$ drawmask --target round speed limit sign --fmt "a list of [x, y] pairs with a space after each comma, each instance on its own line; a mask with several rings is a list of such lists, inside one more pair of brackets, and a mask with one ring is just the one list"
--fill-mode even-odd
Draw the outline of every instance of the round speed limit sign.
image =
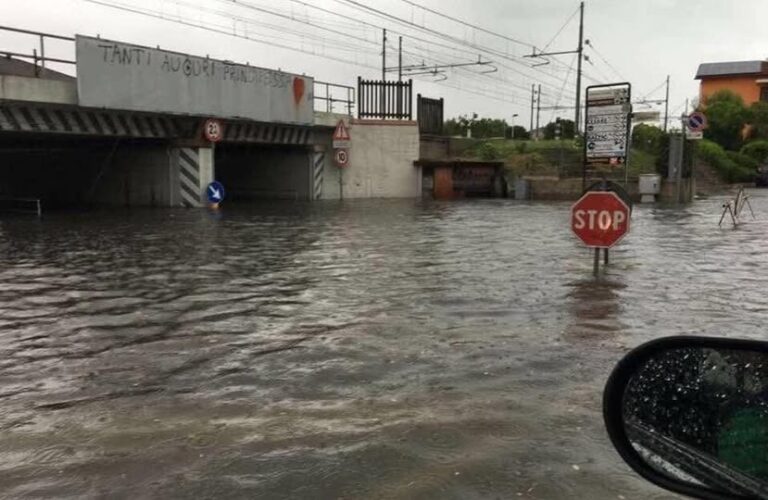
[[223, 136], [223, 127], [222, 123], [218, 120], [214, 119], [209, 119], [205, 121], [203, 129], [205, 139], [211, 142], [218, 142], [222, 140]]
[[349, 161], [349, 154], [347, 149], [336, 149], [334, 153], [334, 159], [335, 163], [338, 167], [342, 168], [347, 166]]

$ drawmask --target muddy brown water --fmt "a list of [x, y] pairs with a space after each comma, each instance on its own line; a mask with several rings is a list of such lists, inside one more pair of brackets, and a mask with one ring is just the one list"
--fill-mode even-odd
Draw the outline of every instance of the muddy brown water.
[[768, 197], [756, 190], [752, 202], [759, 219], [736, 229], [717, 229], [721, 199], [701, 200], [684, 209], [636, 207], [631, 235], [613, 251], [609, 274], [596, 281], [591, 276], [591, 256], [568, 232], [568, 204], [526, 204], [497, 200], [448, 203], [384, 201], [227, 207], [218, 215], [202, 210], [143, 210], [53, 214], [40, 221], [23, 217], [0, 218], [0, 495], [7, 498], [641, 498], [666, 498], [670, 495], [638, 478], [618, 458], [606, 438], [600, 413], [602, 385], [613, 365], [628, 348], [660, 335], [695, 334], [764, 338], [768, 307]]

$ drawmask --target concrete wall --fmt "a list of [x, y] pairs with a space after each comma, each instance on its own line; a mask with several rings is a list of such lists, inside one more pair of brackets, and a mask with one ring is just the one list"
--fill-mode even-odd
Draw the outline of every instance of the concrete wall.
[[77, 91], [75, 82], [14, 76], [10, 75], [0, 75], [0, 100], [28, 101], [65, 104], [77, 104]]
[[425, 135], [420, 137], [420, 145], [419, 158], [423, 160], [440, 160], [449, 158], [450, 142], [450, 138], [437, 136], [427, 136]]
[[312, 198], [311, 180], [312, 176], [311, 168], [312, 154], [310, 149], [301, 147], [244, 147], [221, 145], [216, 149], [216, 179], [223, 183], [229, 199], [284, 199], [307, 200]]
[[156, 144], [127, 143], [119, 145], [110, 162], [105, 162], [98, 180], [94, 179], [96, 187], [94, 191], [93, 201], [100, 204], [128, 206], [179, 206], [178, 167], [174, 161], [171, 149], [165, 144]]
[[[538, 177], [526, 176], [524, 177], [529, 183], [529, 199], [535, 200], [556, 201], [577, 201], [582, 195], [582, 178], [566, 178], [560, 179], [556, 177]], [[640, 199], [638, 188], [638, 183], [637, 179], [630, 179], [627, 187], [627, 191], [631, 198], [636, 201]], [[508, 179], [509, 183], [513, 185], [513, 179]]]
[[332, 157], [333, 151], [328, 139], [316, 134], [316, 142], [321, 145], [325, 142], [326, 150], [321, 199], [339, 199], [339, 178], [341, 174], [344, 198], [408, 198], [421, 196], [421, 171], [412, 164], [419, 158], [419, 136], [417, 122], [407, 121], [352, 120], [350, 126], [351, 146], [349, 152], [349, 166], [341, 170], [334, 165]]

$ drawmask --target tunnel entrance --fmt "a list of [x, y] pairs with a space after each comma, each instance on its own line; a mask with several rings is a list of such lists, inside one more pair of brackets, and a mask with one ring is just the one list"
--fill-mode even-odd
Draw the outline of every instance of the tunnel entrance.
[[18, 200], [39, 199], [44, 210], [68, 208], [83, 208], [106, 205], [117, 206], [168, 206], [171, 201], [171, 176], [167, 141], [156, 139], [138, 139], [32, 134], [4, 134], [0, 136], [0, 211], [18, 211]]
[[215, 178], [224, 184], [228, 200], [239, 201], [270, 199], [307, 200], [311, 197], [311, 187], [310, 162], [311, 149], [305, 146], [287, 146], [225, 143], [216, 145], [215, 156]]

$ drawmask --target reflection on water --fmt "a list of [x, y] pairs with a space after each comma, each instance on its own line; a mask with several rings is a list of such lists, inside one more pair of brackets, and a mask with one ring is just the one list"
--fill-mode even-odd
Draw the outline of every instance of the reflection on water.
[[[227, 207], [221, 212], [170, 210], [60, 214], [38, 221], [22, 218], [0, 220], [0, 488], [8, 497], [468, 498], [577, 498], [664, 497], [664, 493], [639, 479], [621, 463], [604, 435], [600, 413], [601, 386], [614, 362], [629, 347], [656, 336], [683, 333], [761, 337], [766, 318], [765, 223], [759, 221], [735, 230], [717, 229], [720, 200], [703, 201], [681, 211], [635, 208], [632, 233], [613, 253], [609, 274], [597, 281], [591, 279], [591, 253], [577, 245], [567, 227], [568, 205], [488, 201], [445, 203], [391, 201]], [[752, 197], [757, 214], [768, 221], [768, 199]]]

